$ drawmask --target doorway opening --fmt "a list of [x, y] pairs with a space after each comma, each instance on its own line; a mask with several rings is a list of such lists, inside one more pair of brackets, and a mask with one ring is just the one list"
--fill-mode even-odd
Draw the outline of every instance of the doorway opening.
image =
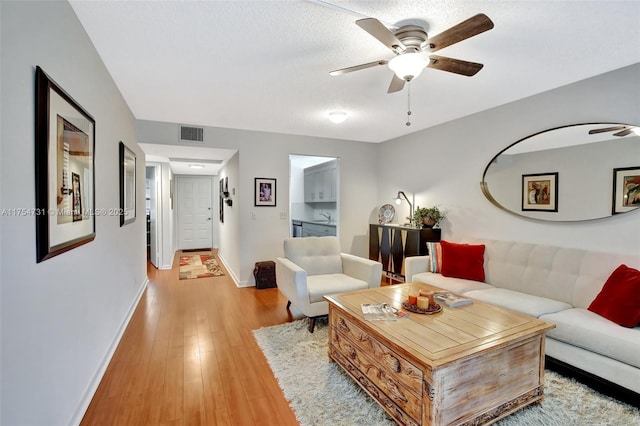
[[290, 237], [298, 237], [339, 235], [339, 181], [340, 169], [339, 158], [303, 155], [289, 155], [290, 169], [289, 196], [290, 202]]

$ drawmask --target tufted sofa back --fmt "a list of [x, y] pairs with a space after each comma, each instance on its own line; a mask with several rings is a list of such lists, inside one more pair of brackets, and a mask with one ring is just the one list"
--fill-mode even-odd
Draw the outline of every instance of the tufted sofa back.
[[327, 236], [324, 237], [289, 238], [284, 241], [284, 256], [306, 271], [308, 275], [317, 275], [342, 273], [342, 261], [340, 253], [340, 247], [338, 238], [333, 236]]
[[640, 268], [640, 256], [621, 255], [595, 252], [584, 250], [506, 241], [489, 240], [473, 241], [473, 242], [486, 244], [484, 266], [486, 282], [492, 285], [565, 302], [579, 308], [587, 308], [599, 292], [611, 273], [621, 264], [634, 268]]

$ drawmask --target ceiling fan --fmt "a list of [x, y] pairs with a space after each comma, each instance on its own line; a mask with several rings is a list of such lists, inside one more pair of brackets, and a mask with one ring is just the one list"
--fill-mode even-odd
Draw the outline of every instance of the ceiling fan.
[[405, 83], [417, 77], [425, 67], [441, 70], [467, 76], [473, 76], [482, 68], [483, 64], [435, 55], [425, 56], [424, 52], [434, 52], [494, 28], [493, 22], [484, 14], [478, 14], [466, 20], [433, 37], [429, 38], [425, 29], [417, 25], [405, 25], [392, 32], [376, 18], [366, 18], [357, 20], [356, 24], [394, 52], [396, 56], [389, 60], [384, 59], [333, 71], [329, 74], [334, 76], [386, 64], [394, 73], [388, 93], [398, 92], [403, 89]]
[[635, 132], [637, 133], [637, 129], [635, 126], [622, 125], [618, 126], [608, 127], [597, 129], [593, 129], [588, 132], [590, 135], [593, 134], [603, 133], [610, 132], [616, 132], [612, 136], [623, 137]]

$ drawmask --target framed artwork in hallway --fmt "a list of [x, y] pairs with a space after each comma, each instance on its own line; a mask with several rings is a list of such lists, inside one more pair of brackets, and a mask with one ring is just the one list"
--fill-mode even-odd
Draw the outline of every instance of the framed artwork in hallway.
[[120, 193], [120, 225], [121, 227], [135, 221], [136, 217], [136, 154], [121, 141], [119, 144], [119, 171]]
[[35, 123], [35, 183], [36, 203], [34, 212], [36, 219], [36, 261], [40, 262], [92, 241], [95, 237], [95, 218], [96, 214], [113, 215], [117, 209], [95, 212], [95, 162], [94, 158], [95, 142], [95, 120], [39, 67], [37, 67], [35, 77], [36, 106]]

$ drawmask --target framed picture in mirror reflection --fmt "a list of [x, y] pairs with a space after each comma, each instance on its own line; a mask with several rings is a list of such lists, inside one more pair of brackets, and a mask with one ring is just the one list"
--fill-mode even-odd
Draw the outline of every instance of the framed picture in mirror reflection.
[[636, 209], [640, 206], [640, 166], [635, 167], [617, 168], [613, 169], [613, 189], [612, 214], [617, 214], [627, 212]]
[[527, 174], [522, 174], [522, 211], [533, 211], [558, 212], [558, 172], [547, 172], [549, 173]]

